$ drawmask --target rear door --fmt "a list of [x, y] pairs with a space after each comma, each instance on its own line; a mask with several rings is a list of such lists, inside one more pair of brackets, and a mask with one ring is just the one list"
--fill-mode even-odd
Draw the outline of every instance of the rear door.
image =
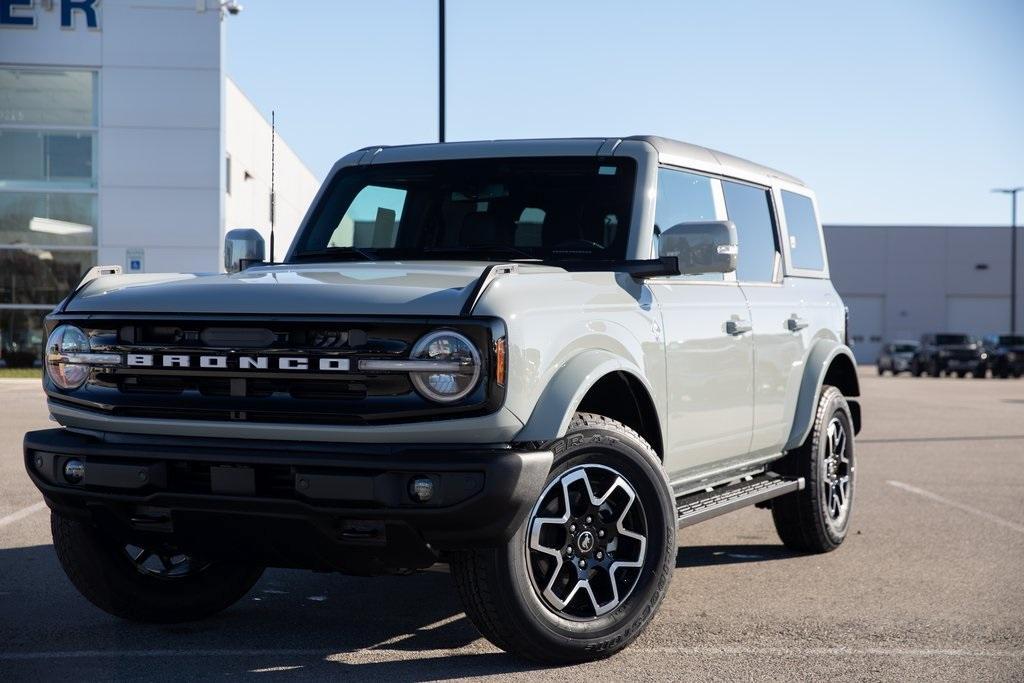
[[[743, 293], [732, 275], [718, 274], [680, 276], [652, 279], [647, 282], [662, 310], [665, 342], [667, 391], [666, 468], [672, 478], [679, 479], [745, 458], [749, 449], [752, 420], [753, 344], [749, 330], [749, 313]], [[657, 233], [680, 223], [725, 219], [720, 180], [664, 167], [659, 172], [655, 222]]]
[[750, 307], [753, 330], [753, 426], [749, 449], [751, 457], [779, 454], [790, 430], [787, 406], [794, 404], [802, 373], [803, 360], [811, 332], [810, 323], [805, 317], [799, 282], [784, 280], [781, 251], [770, 188], [731, 180], [722, 180], [722, 186], [728, 218], [736, 224], [739, 250], [736, 277]]

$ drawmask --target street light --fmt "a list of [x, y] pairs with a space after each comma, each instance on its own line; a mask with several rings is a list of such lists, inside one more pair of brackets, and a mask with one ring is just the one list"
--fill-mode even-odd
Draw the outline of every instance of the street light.
[[998, 193], [1011, 195], [1011, 280], [1010, 299], [1011, 313], [1010, 320], [1011, 334], [1016, 334], [1017, 330], [1016, 314], [1017, 310], [1017, 254], [1018, 250], [1017, 243], [1017, 194], [1024, 191], [1024, 185], [1012, 188], [996, 188], [991, 191]]
[[439, 142], [445, 142], [445, 114], [446, 95], [445, 91], [446, 87], [446, 67], [445, 63], [446, 59], [446, 45], [445, 26], [446, 22], [445, 13], [445, 0], [439, 0], [438, 11], [439, 43], [439, 84], [439, 127], [438, 134]]

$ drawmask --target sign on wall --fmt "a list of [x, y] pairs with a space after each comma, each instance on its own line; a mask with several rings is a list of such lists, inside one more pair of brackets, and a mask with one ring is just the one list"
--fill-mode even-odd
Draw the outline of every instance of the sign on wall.
[[[59, 11], [61, 28], [70, 29], [76, 29], [76, 20], [84, 22], [86, 27], [90, 29], [99, 30], [99, 0], [41, 0], [38, 4], [42, 11]], [[32, 28], [36, 27], [37, 11], [36, 0], [0, 0], [0, 27]]]
[[140, 248], [132, 248], [126, 249], [125, 268], [125, 272], [130, 273], [138, 273], [145, 272], [144, 258], [145, 254], [144, 249]]

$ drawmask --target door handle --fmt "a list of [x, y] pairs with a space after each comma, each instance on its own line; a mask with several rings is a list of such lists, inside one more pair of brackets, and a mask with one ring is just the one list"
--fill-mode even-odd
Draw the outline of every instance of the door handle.
[[752, 324], [746, 320], [730, 320], [725, 323], [726, 332], [730, 335], [736, 336], [741, 335], [752, 330]]
[[787, 329], [791, 332], [796, 332], [808, 327], [808, 323], [803, 319], [796, 315], [794, 315], [787, 319], [786, 324]]

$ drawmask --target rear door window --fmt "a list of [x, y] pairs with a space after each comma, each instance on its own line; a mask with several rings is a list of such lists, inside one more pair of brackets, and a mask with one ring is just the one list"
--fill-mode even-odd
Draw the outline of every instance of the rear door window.
[[824, 255], [822, 249], [819, 228], [812, 201], [809, 197], [783, 190], [782, 197], [789, 243], [790, 260], [794, 268], [819, 271], [824, 270]]
[[737, 269], [737, 279], [741, 282], [754, 282], [771, 283], [774, 279], [776, 252], [776, 242], [768, 191], [758, 187], [724, 180], [722, 183], [728, 218], [736, 225], [739, 249]]

